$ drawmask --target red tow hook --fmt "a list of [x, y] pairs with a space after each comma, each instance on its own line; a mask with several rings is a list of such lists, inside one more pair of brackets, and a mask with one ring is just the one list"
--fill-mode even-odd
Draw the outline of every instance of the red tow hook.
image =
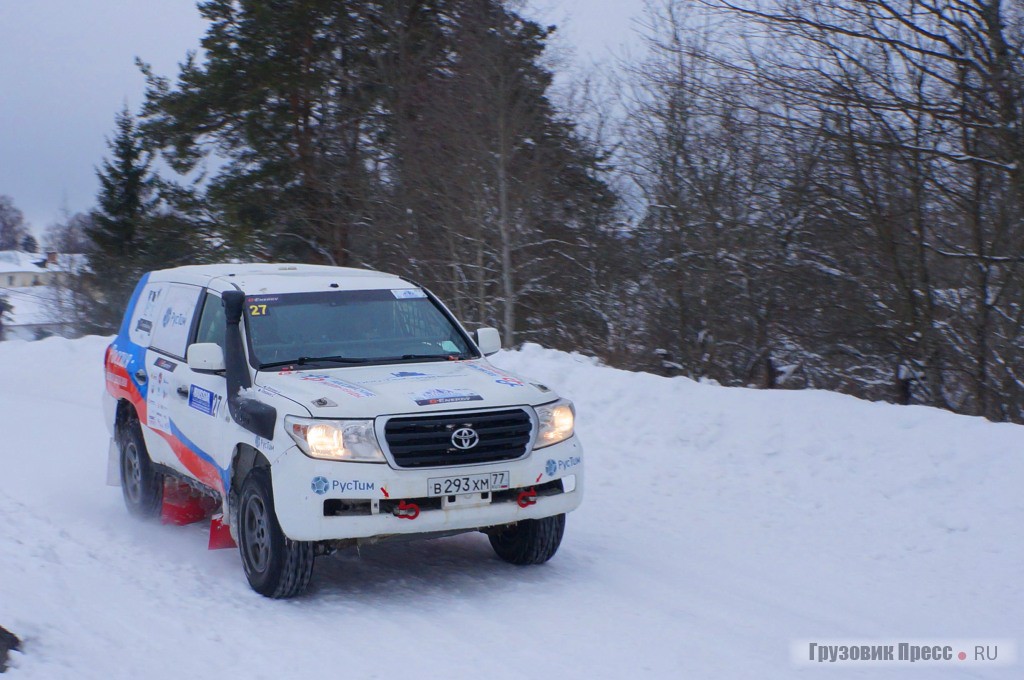
[[394, 512], [395, 516], [401, 519], [413, 520], [417, 519], [420, 513], [420, 510], [418, 505], [414, 503], [408, 503], [404, 500], [399, 503], [397, 508]]
[[536, 489], [531, 487], [531, 488], [523, 491], [519, 493], [517, 500], [518, 505], [522, 508], [528, 507], [537, 503], [537, 494]]

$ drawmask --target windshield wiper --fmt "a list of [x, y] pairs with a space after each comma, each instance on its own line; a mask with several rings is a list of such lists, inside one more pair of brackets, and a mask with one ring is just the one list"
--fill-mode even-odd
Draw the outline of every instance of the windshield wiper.
[[292, 360], [264, 363], [259, 365], [260, 370], [278, 367], [295, 365], [300, 366], [322, 362], [327, 363], [349, 364], [388, 363], [407, 361], [447, 361], [462, 360], [471, 358], [463, 354], [406, 354], [401, 356], [362, 358], [356, 358], [340, 356], [310, 357], [301, 357]]
[[263, 363], [259, 365], [260, 370], [265, 369], [284, 366], [295, 365], [301, 366], [308, 364], [324, 362], [346, 364], [359, 364], [368, 363], [375, 360], [367, 358], [357, 358], [338, 356], [325, 356], [323, 357], [301, 357], [292, 360]]

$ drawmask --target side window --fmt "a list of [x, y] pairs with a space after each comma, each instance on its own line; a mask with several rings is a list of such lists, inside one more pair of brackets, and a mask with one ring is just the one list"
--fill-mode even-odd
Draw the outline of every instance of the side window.
[[204, 302], [195, 343], [215, 343], [223, 348], [226, 326], [226, 318], [221, 298], [208, 292]]
[[154, 325], [158, 319], [157, 315], [159, 307], [168, 284], [164, 283], [148, 283], [140, 294], [132, 313], [129, 329], [129, 338], [132, 343], [145, 347], [149, 347]]
[[153, 328], [150, 347], [180, 359], [184, 358], [187, 344], [201, 289], [195, 285], [171, 284], [166, 287], [156, 308], [158, 312], [153, 320]]

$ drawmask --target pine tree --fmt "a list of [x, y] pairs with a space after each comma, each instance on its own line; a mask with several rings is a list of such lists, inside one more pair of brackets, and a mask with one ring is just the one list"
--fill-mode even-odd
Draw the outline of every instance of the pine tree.
[[146, 253], [154, 250], [146, 241], [146, 227], [155, 214], [158, 200], [155, 194], [155, 180], [151, 172], [152, 155], [146, 151], [132, 114], [126, 109], [117, 114], [115, 136], [107, 142], [111, 155], [97, 172], [100, 185], [98, 208], [92, 215], [92, 223], [85, 231], [92, 244], [89, 259], [89, 272], [83, 275], [83, 287], [91, 299], [84, 304], [90, 308], [84, 319], [85, 332], [106, 332], [114, 330], [137, 279], [150, 263]]

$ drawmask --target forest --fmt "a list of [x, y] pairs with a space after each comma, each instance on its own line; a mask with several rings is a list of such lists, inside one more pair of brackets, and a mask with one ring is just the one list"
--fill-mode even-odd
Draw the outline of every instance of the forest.
[[[116, 116], [106, 160], [97, 159], [100, 188], [95, 207], [50, 228], [44, 246], [89, 255], [90, 268], [69, 287], [80, 333], [108, 333], [117, 325], [124, 302], [140, 272], [183, 264], [222, 261], [295, 261], [378, 269], [406, 276], [434, 290], [468, 326], [495, 325], [509, 348], [528, 342], [598, 357], [609, 365], [737, 386], [838, 391], [869, 399], [932, 406], [1000, 421], [1024, 422], [1024, 3], [998, 0], [653, 0], [640, 26], [646, 50], [609, 68], [564, 74], [548, 49], [558, 29], [528, 20], [512, 2], [499, 0], [208, 0], [198, 5], [208, 27], [199, 52], [183, 56], [179, 72], [165, 75], [138, 61], [148, 87], [143, 107]], [[16, 208], [0, 201], [0, 242], [24, 239]]]

